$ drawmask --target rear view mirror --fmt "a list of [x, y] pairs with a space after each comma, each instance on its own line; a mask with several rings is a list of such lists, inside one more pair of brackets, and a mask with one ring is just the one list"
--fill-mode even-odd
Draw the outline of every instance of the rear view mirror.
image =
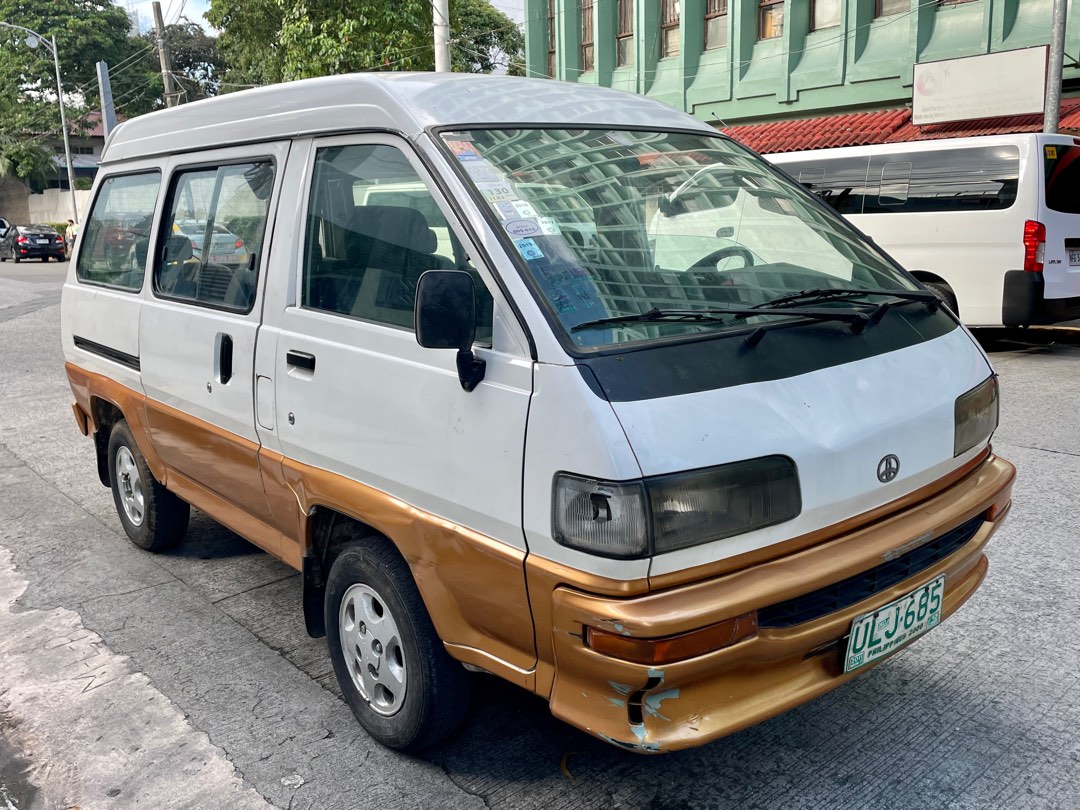
[[472, 391], [483, 378], [486, 364], [484, 360], [476, 358], [472, 351], [476, 328], [475, 293], [472, 277], [466, 272], [458, 270], [429, 270], [421, 275], [417, 287], [414, 314], [416, 338], [421, 347], [436, 349], [457, 349], [457, 369], [463, 390]]

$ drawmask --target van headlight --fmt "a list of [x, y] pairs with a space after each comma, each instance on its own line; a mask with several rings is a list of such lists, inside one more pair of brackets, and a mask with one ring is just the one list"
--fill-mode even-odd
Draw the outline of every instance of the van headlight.
[[553, 498], [553, 538], [562, 545], [602, 556], [625, 558], [638, 558], [698, 545], [777, 524], [796, 517], [801, 512], [801, 495], [794, 461], [784, 456], [771, 456], [629, 482], [606, 482], [563, 473], [555, 475]]
[[997, 428], [999, 419], [999, 387], [996, 375], [992, 375], [987, 380], [958, 397], [955, 402], [954, 413], [954, 458], [988, 439]]

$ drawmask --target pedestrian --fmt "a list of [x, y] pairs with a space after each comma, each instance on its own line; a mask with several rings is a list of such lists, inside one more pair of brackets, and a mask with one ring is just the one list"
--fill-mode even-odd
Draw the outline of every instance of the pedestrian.
[[75, 220], [69, 218], [67, 221], [67, 227], [65, 233], [66, 248], [68, 256], [70, 257], [74, 249], [76, 240], [79, 232], [79, 226], [73, 221]]

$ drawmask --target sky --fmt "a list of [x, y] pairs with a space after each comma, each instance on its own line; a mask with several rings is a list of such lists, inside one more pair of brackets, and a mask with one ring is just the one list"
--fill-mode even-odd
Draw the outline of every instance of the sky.
[[[168, 24], [174, 23], [182, 15], [208, 28], [203, 15], [209, 7], [209, 0], [160, 0], [164, 21]], [[140, 28], [144, 32], [153, 26], [152, 2], [135, 2], [129, 1], [117, 4], [138, 12]], [[505, 13], [516, 22], [521, 23], [524, 19], [524, 0], [492, 0], [492, 4]]]

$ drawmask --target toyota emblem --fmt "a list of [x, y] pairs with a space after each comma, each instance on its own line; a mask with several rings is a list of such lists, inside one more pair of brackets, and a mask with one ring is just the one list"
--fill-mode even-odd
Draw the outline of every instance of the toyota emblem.
[[882, 458], [877, 465], [877, 475], [879, 482], [886, 483], [893, 481], [897, 477], [900, 467], [900, 462], [898, 457], [892, 453]]

